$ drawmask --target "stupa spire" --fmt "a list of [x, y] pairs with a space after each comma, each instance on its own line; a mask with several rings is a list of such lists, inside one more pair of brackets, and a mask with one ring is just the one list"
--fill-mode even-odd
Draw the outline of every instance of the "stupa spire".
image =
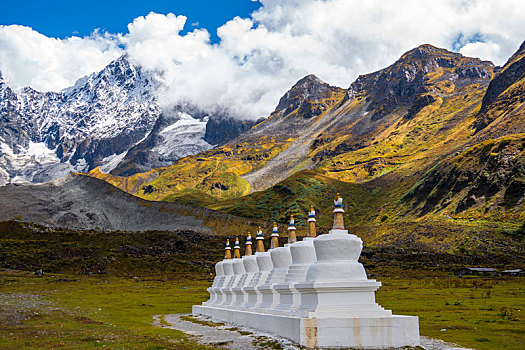
[[333, 229], [345, 230], [344, 229], [344, 225], [343, 212], [344, 214], [343, 203], [342, 205], [343, 200], [339, 193], [337, 193], [334, 202], [334, 208], [333, 212], [334, 214], [334, 218]]
[[311, 206], [308, 216], [308, 231], [307, 236], [310, 237], [316, 237], [316, 213], [313, 206]]
[[296, 230], [294, 217], [292, 214], [290, 217], [290, 221], [288, 227], [289, 234], [288, 237], [288, 243], [291, 244], [297, 242], [296, 234]]
[[245, 256], [251, 256], [252, 254], [252, 238], [250, 233], [249, 232], [247, 238], [246, 243]]
[[230, 259], [232, 258], [231, 253], [231, 249], [229, 240], [228, 238], [226, 242], [225, 253], [225, 259]]
[[274, 225], [271, 236], [271, 244], [270, 249], [276, 248], [279, 247], [279, 240], [278, 242], [279, 234], [278, 227], [276, 222], [274, 222]]
[[265, 251], [264, 244], [264, 236], [262, 232], [261, 227], [259, 226], [256, 237], [257, 244], [256, 247], [256, 252], [263, 252]]
[[241, 258], [240, 253], [240, 246], [239, 239], [237, 236], [235, 241], [234, 248], [234, 258]]

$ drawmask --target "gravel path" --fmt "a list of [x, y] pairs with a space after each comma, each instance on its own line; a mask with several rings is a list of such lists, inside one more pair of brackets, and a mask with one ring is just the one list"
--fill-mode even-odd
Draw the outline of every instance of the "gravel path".
[[[235, 350], [246, 350], [276, 348], [280, 347], [285, 350], [300, 350], [293, 343], [288, 340], [263, 333], [254, 333], [249, 329], [216, 323], [216, 326], [209, 326], [181, 319], [180, 316], [190, 316], [174, 314], [164, 316], [164, 321], [170, 325], [161, 324], [160, 315], [154, 317], [153, 324], [161, 327], [180, 330], [187, 334], [194, 336], [200, 344]], [[196, 322], [202, 321], [212, 323], [206, 318], [195, 318]]]
[[[199, 343], [228, 349], [245, 350], [266, 349], [270, 348], [275, 349], [280, 347], [285, 350], [299, 350], [300, 348], [288, 340], [248, 329], [219, 323], [212, 325], [209, 319], [201, 317], [194, 317], [195, 322], [181, 319], [181, 316], [190, 316], [186, 315], [173, 314], [164, 316], [164, 325], [161, 321], [160, 315], [154, 317], [153, 324], [160, 327], [179, 330], [185, 333], [196, 337]], [[433, 339], [425, 337], [421, 337], [421, 347], [427, 350], [471, 350], [454, 344], [448, 343], [438, 339]], [[166, 323], [170, 326], [165, 325]]]

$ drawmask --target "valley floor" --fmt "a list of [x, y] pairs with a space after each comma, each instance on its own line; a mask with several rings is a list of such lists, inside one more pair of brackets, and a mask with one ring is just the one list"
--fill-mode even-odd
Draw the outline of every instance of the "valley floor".
[[[195, 339], [177, 330], [160, 327], [155, 322], [168, 326], [166, 315], [189, 313], [192, 305], [207, 300], [206, 288], [211, 283], [210, 276], [199, 276], [195, 279], [184, 279], [161, 277], [144, 278], [50, 274], [39, 277], [32, 273], [4, 269], [0, 273], [0, 349], [29, 349], [64, 348], [87, 349], [96, 348], [119, 349], [206, 349], [217, 348], [198, 344]], [[525, 278], [459, 278], [445, 272], [392, 269], [379, 269], [368, 272], [384, 284], [377, 293], [377, 301], [386, 308], [391, 309], [397, 314], [416, 315], [420, 317], [420, 331], [423, 336], [440, 339], [466, 347], [478, 349], [523, 349], [525, 345]]]

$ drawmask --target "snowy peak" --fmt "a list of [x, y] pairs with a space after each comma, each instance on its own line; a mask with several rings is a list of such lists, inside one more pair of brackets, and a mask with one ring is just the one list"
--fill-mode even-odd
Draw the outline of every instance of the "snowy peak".
[[[213, 147], [205, 140], [208, 119], [203, 118], [208, 114], [201, 112], [194, 116], [191, 110], [185, 111], [183, 107], [177, 107], [183, 114], [168, 111], [171, 117], [164, 116], [156, 98], [157, 90], [163, 88], [160, 82], [153, 75], [134, 63], [127, 55], [122, 55], [102, 70], [80, 79], [71, 87], [59, 92], [39, 92], [27, 87], [19, 91], [10, 88], [0, 73], [0, 155], [0, 177], [3, 182], [21, 181], [42, 182], [61, 176], [69, 171], [86, 172], [98, 166], [108, 172], [125, 162], [138, 165], [125, 168], [132, 173], [158, 166], [169, 165], [181, 157]], [[227, 134], [232, 138], [239, 134], [234, 127], [234, 135]], [[35, 149], [40, 156], [35, 157]]]

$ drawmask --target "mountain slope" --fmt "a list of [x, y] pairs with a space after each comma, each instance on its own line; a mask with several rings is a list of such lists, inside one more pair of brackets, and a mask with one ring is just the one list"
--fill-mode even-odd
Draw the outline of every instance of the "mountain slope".
[[489, 62], [482, 61], [428, 45], [423, 45], [406, 53], [391, 66], [377, 72], [361, 76], [347, 90], [327, 85], [314, 76], [308, 76], [302, 79], [285, 94], [270, 117], [221, 147], [182, 159], [171, 166], [160, 171], [158, 177], [131, 193], [150, 199], [176, 199], [209, 202], [214, 198], [226, 199], [266, 189], [302, 169], [318, 169], [328, 176], [345, 181], [368, 181], [383, 174], [400, 169], [408, 174], [437, 160], [463, 146], [474, 132], [471, 127], [493, 74], [494, 66]]
[[459, 218], [466, 217], [474, 219], [489, 219], [497, 221], [525, 221], [525, 110], [523, 105], [525, 101], [525, 42], [519, 49], [499, 71], [489, 85], [483, 100], [482, 106], [473, 124], [476, 134], [467, 142], [468, 148], [449, 157], [438, 163], [420, 179], [405, 199], [411, 202], [418, 215], [438, 213]]
[[64, 178], [43, 184], [10, 184], [6, 186], [0, 187], [0, 216], [5, 220], [14, 219], [52, 226], [89, 230], [120, 230], [133, 231], [156, 230], [170, 231], [186, 229], [209, 233], [229, 233], [240, 230], [247, 231], [250, 227], [253, 231], [261, 222], [247, 220], [207, 209], [173, 203], [159, 202], [149, 202], [126, 193], [103, 181], [82, 175], [69, 174]]
[[[42, 93], [27, 87], [18, 92], [0, 75], [0, 185], [7, 182], [42, 182], [65, 175], [70, 171], [85, 172], [100, 166], [102, 171], [128, 175], [149, 170], [154, 167], [167, 166], [179, 158], [212, 148], [214, 142], [223, 143], [250, 127], [254, 123], [233, 119], [222, 112], [206, 113], [186, 104], [162, 109], [156, 98], [157, 91], [163, 88], [152, 73], [142, 70], [125, 55], [110, 63], [104, 70], [81, 79], [72, 87], [57, 93], [50, 92]], [[214, 119], [214, 123], [208, 127], [209, 118]]]
[[341, 108], [341, 113], [346, 116], [358, 106], [363, 105], [364, 113], [358, 115], [349, 122], [342, 123], [316, 140], [310, 154], [317, 162], [322, 170], [331, 176], [344, 181], [365, 181], [393, 170], [412, 172], [414, 168], [427, 164], [438, 157], [459, 147], [471, 136], [470, 126], [477, 111], [492, 76], [493, 64], [467, 57], [428, 45], [423, 45], [408, 52], [392, 65], [380, 71], [359, 77], [349, 88], [347, 100]]
[[487, 92], [483, 100], [481, 111], [475, 123], [476, 130], [479, 140], [496, 137], [500, 137], [508, 134], [525, 132], [525, 112], [524, 108], [525, 96], [525, 41], [519, 49], [508, 61], [496, 75], [488, 87]]

